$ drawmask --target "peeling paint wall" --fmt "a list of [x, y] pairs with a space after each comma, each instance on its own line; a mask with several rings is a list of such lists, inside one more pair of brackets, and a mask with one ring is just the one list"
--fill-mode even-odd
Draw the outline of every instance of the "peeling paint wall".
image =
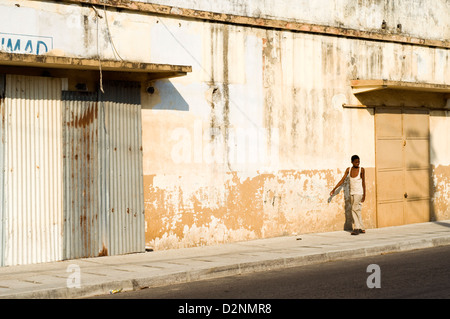
[[[367, 199], [363, 206], [363, 218], [367, 229], [376, 227], [374, 111], [370, 109], [342, 108], [342, 104], [362, 104], [351, 91], [350, 79], [373, 79], [450, 84], [449, 49], [278, 30], [110, 9], [98, 11], [104, 17], [99, 19], [92, 7], [36, 1], [23, 1], [20, 8], [14, 6], [14, 1], [0, 0], [0, 9], [25, 24], [9, 24], [0, 19], [0, 32], [23, 34], [32, 32], [53, 38], [53, 47], [68, 56], [120, 59], [157, 63], [192, 65], [192, 73], [176, 79], [145, 82], [154, 89], [150, 95], [142, 85], [143, 158], [146, 244], [154, 249], [161, 249], [205, 245], [267, 237], [351, 228], [347, 185], [333, 199], [328, 195], [350, 165], [350, 155], [358, 154], [367, 173]], [[423, 2], [424, 7], [397, 5], [392, 1], [358, 1], [351, 9], [348, 1], [303, 2], [291, 10], [283, 9], [292, 2], [266, 1], [237, 2], [223, 1], [213, 9], [207, 1], [161, 1], [157, 3], [245, 15], [294, 19], [373, 31], [385, 18], [392, 33], [393, 24], [401, 20], [403, 31], [416, 36], [448, 39], [448, 30], [440, 23], [427, 22], [430, 14], [440, 21], [448, 21], [443, 1]], [[449, 131], [449, 113], [436, 111], [430, 115], [434, 215], [437, 220], [449, 218]], [[335, 16], [325, 16], [330, 3], [338, 9]]]
[[[224, 174], [224, 180], [214, 185], [208, 184], [210, 176], [174, 176], [160, 175], [148, 176], [144, 179], [147, 219], [147, 244], [155, 249], [187, 247], [206, 244], [213, 244], [259, 238], [345, 229], [351, 229], [351, 215], [349, 193], [347, 184], [340, 190], [336, 198], [330, 198], [329, 191], [343, 172], [328, 170], [311, 170], [305, 171], [293, 170], [291, 171], [278, 171], [272, 174], [267, 173], [251, 177], [241, 178], [242, 174], [238, 172]], [[365, 206], [364, 220], [367, 227], [374, 228], [375, 217], [373, 209], [374, 201], [374, 175], [371, 169], [367, 169], [369, 182], [367, 186], [368, 194]]]
[[431, 200], [432, 208], [432, 218], [435, 220], [443, 220], [450, 219], [450, 143], [448, 139], [450, 135], [450, 127], [449, 123], [450, 111], [435, 111], [430, 113], [430, 153], [432, 169], [432, 196]]
[[396, 33], [404, 33], [425, 38], [450, 39], [450, 34], [446, 23], [450, 18], [447, 0], [410, 0], [406, 1], [386, 0], [312, 0], [248, 0], [244, 1], [240, 0], [215, 1], [203, 0], [140, 0], [138, 1], [170, 6], [261, 18], [270, 18], [304, 22], [371, 31], [380, 30], [383, 20], [386, 21], [386, 31]]
[[[194, 72], [188, 77], [171, 81], [185, 99], [185, 113], [173, 109], [171, 96], [157, 96], [155, 105], [144, 111], [144, 140], [151, 141], [152, 149], [144, 162], [147, 222], [147, 244], [157, 249], [201, 245], [256, 238], [351, 228], [351, 222], [347, 189], [331, 199], [328, 193], [340, 179], [353, 154], [359, 154], [367, 171], [367, 187], [368, 197], [363, 207], [363, 214], [366, 228], [376, 227], [374, 114], [372, 109], [344, 109], [341, 104], [361, 104], [350, 91], [349, 80], [357, 78], [384, 78], [393, 80], [449, 83], [448, 51], [357, 40], [324, 36], [189, 21], [186, 27], [198, 32], [186, 32], [204, 49], [189, 52], [199, 54], [192, 57]], [[253, 147], [253, 158], [246, 152], [243, 162], [232, 160], [245, 134], [248, 138], [253, 133], [253, 139], [244, 150]], [[165, 27], [170, 30], [180, 28], [179, 23], [164, 19]], [[230, 133], [241, 129], [241, 140], [230, 139]], [[201, 82], [190, 83], [190, 76]], [[439, 218], [446, 217], [441, 212]]]

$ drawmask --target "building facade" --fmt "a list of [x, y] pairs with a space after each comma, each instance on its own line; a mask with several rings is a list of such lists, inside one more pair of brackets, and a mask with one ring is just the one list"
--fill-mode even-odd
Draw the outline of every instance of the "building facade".
[[[305, 1], [235, 1], [190, 1], [168, 0], [146, 1], [20, 1], [0, 0], [0, 64], [4, 142], [2, 146], [2, 252], [4, 265], [142, 251], [147, 247], [154, 249], [181, 248], [312, 232], [352, 229], [347, 182], [332, 198], [330, 192], [342, 176], [353, 154], [358, 154], [365, 169], [367, 194], [362, 210], [366, 229], [450, 218], [450, 124], [449, 1], [335, 0]], [[43, 100], [54, 101], [47, 106], [58, 111], [46, 120], [37, 116]], [[31, 140], [39, 118], [44, 121], [41, 137]], [[34, 241], [41, 228], [48, 236]], [[21, 98], [30, 91], [37, 96]], [[43, 161], [50, 167], [42, 173]], [[56, 133], [49, 138], [47, 127]]]

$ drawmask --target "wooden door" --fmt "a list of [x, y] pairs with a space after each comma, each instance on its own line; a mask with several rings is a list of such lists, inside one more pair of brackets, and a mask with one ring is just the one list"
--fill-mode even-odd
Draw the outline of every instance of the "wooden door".
[[382, 227], [400, 225], [421, 222], [429, 221], [430, 198], [429, 180], [430, 176], [429, 169], [429, 115], [427, 111], [420, 110], [393, 108], [378, 108], [375, 115], [376, 143], [377, 220], [378, 227]]
[[429, 221], [430, 211], [430, 169], [429, 146], [429, 115], [427, 111], [420, 111], [416, 110], [403, 113], [403, 127], [405, 143], [404, 147], [405, 167], [405, 192], [406, 196], [405, 203], [405, 224], [424, 222]]

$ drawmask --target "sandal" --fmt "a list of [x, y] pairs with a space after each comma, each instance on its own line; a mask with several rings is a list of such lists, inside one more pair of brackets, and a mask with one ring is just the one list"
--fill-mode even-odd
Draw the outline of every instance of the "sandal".
[[359, 235], [359, 233], [360, 233], [358, 229], [354, 229], [351, 233], [351, 235]]
[[367, 232], [363, 229], [360, 229], [359, 232], [364, 234], [365, 233]]

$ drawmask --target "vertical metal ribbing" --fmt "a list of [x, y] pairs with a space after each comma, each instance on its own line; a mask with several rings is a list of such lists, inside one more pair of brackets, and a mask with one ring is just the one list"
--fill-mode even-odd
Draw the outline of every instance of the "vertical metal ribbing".
[[[143, 251], [145, 246], [144, 233], [140, 88], [138, 83], [118, 82], [105, 83], [106, 94], [99, 96], [95, 93], [62, 92], [62, 79], [7, 75], [2, 83], [0, 79], [0, 112], [2, 116], [0, 123], [0, 186], [0, 265], [16, 265], [52, 261], [64, 259], [128, 253]], [[6, 92], [3, 100], [1, 89]]]
[[4, 136], [4, 181], [3, 185], [4, 207], [3, 213], [4, 221], [4, 265], [27, 264], [60, 260], [62, 252], [62, 196], [61, 192], [62, 180], [60, 128], [61, 124], [61, 93], [62, 83], [61, 79], [11, 75], [7, 75], [4, 108], [5, 119], [3, 128]]
[[5, 126], [5, 93], [6, 77], [4, 74], [0, 74], [0, 267], [4, 266], [4, 250], [5, 244], [4, 217], [5, 213], [4, 200], [4, 191], [5, 193], [4, 184], [4, 166], [5, 144], [5, 136], [4, 132]]
[[140, 100], [140, 88], [138, 83], [116, 82], [105, 82], [104, 87], [106, 94], [97, 95], [93, 93], [63, 92], [64, 114], [64, 179], [65, 249], [64, 258], [76, 258], [137, 252], [145, 250], [144, 232], [142, 164]]
[[64, 214], [65, 218], [64, 233], [64, 259], [98, 256], [100, 251], [99, 242], [99, 221], [102, 215], [99, 205], [98, 150], [98, 130], [99, 124], [98, 117], [99, 111], [96, 93], [69, 92], [65, 90], [62, 95], [64, 109], [63, 118], [64, 188]]
[[139, 83], [123, 82], [105, 82], [104, 86], [105, 94], [100, 96], [105, 111], [105, 140], [109, 145], [109, 149], [105, 154], [105, 167], [109, 167], [105, 182], [108, 200], [107, 204], [108, 208], [109, 250], [109, 254], [118, 254], [141, 251], [145, 250], [142, 166], [140, 88]]

